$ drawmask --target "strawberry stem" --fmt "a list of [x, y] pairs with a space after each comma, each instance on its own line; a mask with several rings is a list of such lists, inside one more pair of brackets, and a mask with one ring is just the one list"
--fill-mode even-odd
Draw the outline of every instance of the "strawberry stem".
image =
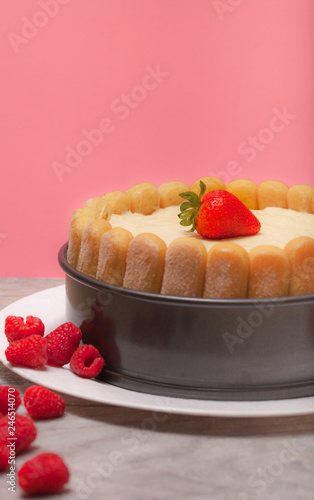
[[185, 227], [192, 225], [192, 227], [187, 231], [192, 232], [195, 230], [195, 220], [197, 216], [202, 200], [206, 190], [206, 186], [204, 182], [200, 180], [200, 193], [198, 196], [195, 192], [189, 191], [179, 194], [180, 197], [187, 200], [180, 205], [180, 214], [177, 215], [181, 219], [180, 224]]

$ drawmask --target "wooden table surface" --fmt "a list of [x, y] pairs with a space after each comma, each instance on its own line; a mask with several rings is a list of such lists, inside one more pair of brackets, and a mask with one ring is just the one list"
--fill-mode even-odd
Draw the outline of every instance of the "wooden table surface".
[[[93, 403], [70, 396], [64, 396], [66, 403], [66, 413], [62, 418], [36, 422], [38, 436], [30, 450], [17, 458], [17, 469], [28, 459], [40, 452], [49, 451], [61, 454], [71, 470], [71, 479], [62, 495], [53, 495], [48, 497], [66, 500], [112, 500], [147, 500], [151, 499], [176, 500], [185, 498], [191, 500], [251, 500], [255, 499], [314, 500], [314, 415], [262, 418], [222, 418], [166, 414], [157, 419], [151, 412]], [[64, 283], [60, 279], [0, 278], [0, 309], [25, 296]], [[0, 383], [18, 388], [22, 392], [31, 384], [9, 370], [0, 363]], [[8, 491], [6, 474], [1, 472], [0, 495], [1, 500], [24, 497], [17, 486], [15, 493]], [[145, 425], [152, 421], [156, 422], [154, 426]], [[18, 412], [26, 414], [23, 406]]]

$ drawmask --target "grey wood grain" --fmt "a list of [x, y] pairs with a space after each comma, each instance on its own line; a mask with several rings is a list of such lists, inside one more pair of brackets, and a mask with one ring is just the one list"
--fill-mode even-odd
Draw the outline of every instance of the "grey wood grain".
[[[314, 415], [279, 418], [227, 418], [199, 417], [169, 414], [157, 414], [150, 412], [93, 403], [65, 395], [66, 413], [62, 418], [36, 422], [38, 436], [30, 449], [17, 458], [17, 468], [29, 458], [40, 452], [53, 451], [63, 456], [71, 471], [71, 480], [62, 495], [53, 495], [48, 498], [61, 498], [65, 500], [109, 499], [118, 500], [175, 500], [183, 498], [197, 500], [253, 500], [257, 499], [312, 500], [314, 481]], [[64, 283], [59, 279], [1, 278], [0, 283], [0, 308], [22, 297], [43, 289]], [[23, 394], [29, 383], [0, 364], [0, 383], [17, 387]], [[17, 486], [15, 494], [7, 490], [6, 475], [3, 471], [0, 475], [0, 496], [2, 500], [24, 497]], [[21, 407], [18, 412], [26, 414], [25, 408]]]

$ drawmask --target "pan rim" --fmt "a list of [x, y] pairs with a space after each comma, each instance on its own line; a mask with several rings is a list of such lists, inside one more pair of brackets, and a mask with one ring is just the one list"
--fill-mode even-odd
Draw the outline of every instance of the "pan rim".
[[288, 306], [314, 304], [314, 294], [268, 298], [250, 299], [251, 298], [237, 299], [214, 299], [198, 297], [187, 297], [166, 295], [136, 290], [106, 283], [84, 274], [77, 270], [69, 264], [66, 257], [67, 255], [68, 242], [63, 244], [58, 253], [58, 261], [61, 268], [68, 276], [85, 285], [98, 289], [103, 292], [127, 296], [134, 299], [139, 299], [157, 303], [181, 305], [182, 306], [216, 308], [245, 308], [271, 305], [275, 307], [284, 306]]

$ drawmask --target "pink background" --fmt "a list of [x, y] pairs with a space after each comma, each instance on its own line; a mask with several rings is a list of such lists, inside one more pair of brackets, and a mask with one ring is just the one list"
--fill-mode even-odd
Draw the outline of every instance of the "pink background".
[[[1, 128], [0, 259], [2, 276], [63, 276], [57, 262], [57, 251], [66, 240], [70, 215], [75, 208], [82, 206], [86, 199], [117, 189], [124, 190], [136, 182], [151, 181], [158, 185], [168, 180], [182, 180], [188, 183], [203, 175], [220, 175], [225, 182], [240, 177], [250, 178], [258, 183], [271, 177], [291, 184], [300, 183], [314, 184], [313, 161], [313, 121], [314, 101], [313, 88], [314, 0], [106, 0], [17, 0], [3, 2], [1, 16], [1, 107], [2, 113]], [[96, 144], [88, 143], [84, 132], [97, 129], [92, 138]], [[73, 158], [73, 149], [81, 154]]]

